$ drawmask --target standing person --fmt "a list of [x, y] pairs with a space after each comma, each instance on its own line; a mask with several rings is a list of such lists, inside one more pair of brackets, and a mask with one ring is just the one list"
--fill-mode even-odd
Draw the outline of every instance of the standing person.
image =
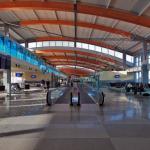
[[48, 80], [46, 83], [47, 87], [48, 90], [50, 87], [50, 82]]
[[139, 87], [139, 88], [140, 96], [144, 90], [144, 87], [142, 83], [141, 83]]
[[73, 87], [73, 82], [71, 80], [71, 87]]
[[134, 87], [134, 95], [137, 95], [138, 89], [138, 84], [135, 84]]
[[127, 92], [131, 92], [130, 91], [132, 88], [133, 87], [131, 83], [130, 82], [127, 86]]
[[41, 81], [42, 86], [45, 86], [45, 82], [46, 81], [42, 80]]

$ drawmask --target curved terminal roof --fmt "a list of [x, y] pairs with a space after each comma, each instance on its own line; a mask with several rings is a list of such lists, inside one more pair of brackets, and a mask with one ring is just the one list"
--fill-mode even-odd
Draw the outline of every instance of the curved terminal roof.
[[[142, 47], [142, 41], [150, 42], [150, 1], [148, 0], [143, 1], [139, 0], [98, 0], [78, 0], [76, 5], [73, 0], [56, 0], [58, 1], [46, 0], [0, 0], [0, 28], [3, 33], [5, 25], [9, 26], [10, 33], [11, 37], [21, 43], [28, 42], [34, 44], [40, 44], [37, 42], [54, 41], [66, 41], [82, 43], [90, 45], [94, 45], [96, 51], [96, 46], [107, 49], [108, 53], [106, 54], [99, 51], [95, 52], [88, 50], [91, 48], [84, 48], [85, 50], [81, 47], [73, 48], [71, 45], [70, 48], [61, 46], [55, 47], [50, 45], [46, 46], [42, 45], [43, 48], [37, 46], [33, 47], [36, 53], [52, 65], [56, 66], [59, 65], [72, 65], [98, 70], [123, 69], [123, 58], [115, 58], [115, 51], [117, 53], [124, 53], [129, 57], [140, 51]], [[62, 68], [62, 70], [73, 72], [71, 68]], [[114, 55], [109, 55], [109, 51], [114, 54]], [[77, 69], [81, 71], [81, 68]]]

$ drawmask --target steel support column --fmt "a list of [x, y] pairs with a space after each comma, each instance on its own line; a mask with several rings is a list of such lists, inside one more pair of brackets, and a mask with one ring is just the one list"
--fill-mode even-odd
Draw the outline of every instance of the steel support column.
[[[74, 3], [74, 33], [75, 31], [74, 36], [74, 46], [76, 49], [77, 45], [77, 0], [75, 0]], [[76, 62], [75, 68], [76, 70], [77, 62], [77, 54], [75, 50]]]
[[29, 43], [26, 41], [25, 44], [25, 48], [28, 48]]
[[[3, 78], [4, 76], [4, 82], [5, 88], [7, 92], [7, 95], [8, 93], [10, 100], [11, 98], [11, 60], [10, 63], [10, 68], [4, 71]], [[5, 24], [4, 28], [4, 32], [5, 36], [10, 37], [9, 26], [10, 25]]]
[[148, 65], [147, 52], [147, 42], [143, 42], [143, 46], [142, 55], [142, 82], [145, 84], [149, 83], [148, 82]]
[[6, 24], [4, 26], [4, 32], [5, 36], [10, 37], [9, 30], [9, 26], [10, 25]]
[[127, 53], [123, 52], [123, 69], [126, 70], [126, 54]]

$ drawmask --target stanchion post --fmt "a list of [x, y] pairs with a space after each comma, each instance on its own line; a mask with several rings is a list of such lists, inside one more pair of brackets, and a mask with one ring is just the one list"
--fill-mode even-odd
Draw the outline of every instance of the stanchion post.
[[78, 101], [77, 106], [80, 106], [80, 92], [78, 92]]
[[100, 106], [103, 106], [104, 102], [105, 95], [102, 91], [101, 95], [102, 93], [102, 103], [100, 103]]
[[70, 106], [73, 106], [72, 98], [73, 96], [71, 91], [70, 96]]
[[48, 90], [46, 100], [48, 106], [51, 106], [52, 105], [51, 98], [51, 91]]

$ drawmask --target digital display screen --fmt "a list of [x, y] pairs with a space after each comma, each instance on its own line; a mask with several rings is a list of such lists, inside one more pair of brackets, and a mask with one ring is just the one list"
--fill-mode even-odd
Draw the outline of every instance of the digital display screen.
[[119, 76], [118, 74], [113, 77], [115, 78], [120, 78], [120, 74]]
[[23, 75], [23, 73], [16, 73], [16, 77], [22, 77]]
[[36, 75], [31, 75], [31, 78], [36, 78]]

